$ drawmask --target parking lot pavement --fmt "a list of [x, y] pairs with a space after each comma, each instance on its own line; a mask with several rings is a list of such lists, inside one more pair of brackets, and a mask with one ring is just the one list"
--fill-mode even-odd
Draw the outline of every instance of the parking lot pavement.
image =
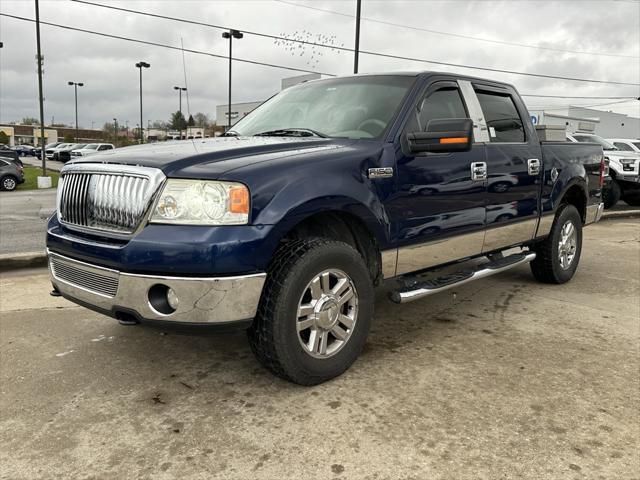
[[24, 252], [43, 252], [45, 248], [46, 219], [55, 211], [56, 189], [41, 190], [0, 192], [0, 254]]
[[[29, 156], [23, 156], [19, 159], [26, 165], [41, 167], [42, 163], [40, 158]], [[48, 159], [47, 158], [46, 163], [47, 169], [56, 171], [60, 171], [65, 163]]]
[[632, 479], [640, 472], [639, 446], [640, 225], [636, 219], [602, 223], [586, 229], [582, 262], [572, 283], [556, 286], [535, 283], [526, 266], [460, 288], [455, 292], [400, 306], [392, 305], [381, 291], [377, 298], [375, 327], [361, 357], [347, 373], [323, 385], [305, 389], [274, 378], [255, 362], [242, 332], [222, 334], [189, 334], [146, 327], [122, 327], [115, 321], [47, 295], [50, 287], [44, 271], [4, 274], [0, 288], [0, 479], [80, 478], [369, 479], [503, 479]]

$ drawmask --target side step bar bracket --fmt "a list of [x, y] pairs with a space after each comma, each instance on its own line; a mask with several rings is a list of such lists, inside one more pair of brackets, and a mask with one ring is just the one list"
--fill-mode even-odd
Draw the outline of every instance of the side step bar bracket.
[[435, 279], [415, 283], [409, 286], [391, 292], [390, 297], [393, 302], [398, 303], [406, 303], [412, 301], [447, 290], [454, 287], [493, 275], [532, 261], [536, 258], [536, 254], [532, 252], [520, 253], [497, 259], [497, 260], [480, 265], [474, 270], [464, 270], [439, 277]]

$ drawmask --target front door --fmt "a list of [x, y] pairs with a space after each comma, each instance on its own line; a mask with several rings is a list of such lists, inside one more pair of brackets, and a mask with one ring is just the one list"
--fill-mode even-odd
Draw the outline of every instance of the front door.
[[486, 182], [483, 178], [477, 179], [472, 178], [472, 164], [485, 162], [485, 146], [476, 142], [469, 152], [412, 154], [406, 147], [406, 133], [418, 131], [425, 131], [430, 120], [450, 118], [466, 118], [470, 117], [457, 83], [452, 81], [439, 81], [429, 85], [419, 99], [402, 134], [403, 149], [397, 153], [396, 174], [397, 181], [395, 193], [387, 199], [385, 207], [394, 221], [392, 225], [392, 237], [398, 248], [396, 275], [400, 275], [481, 253], [484, 238]]

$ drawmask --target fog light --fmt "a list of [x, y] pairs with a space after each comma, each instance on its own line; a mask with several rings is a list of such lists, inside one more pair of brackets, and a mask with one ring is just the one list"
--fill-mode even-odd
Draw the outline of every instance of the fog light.
[[175, 292], [172, 288], [168, 288], [167, 294], [167, 300], [169, 305], [172, 309], [177, 310], [179, 303], [178, 297], [177, 296]]
[[155, 284], [149, 289], [148, 298], [150, 307], [156, 312], [163, 315], [169, 315], [175, 312], [178, 305], [178, 299], [174, 291], [168, 286], [161, 284]]

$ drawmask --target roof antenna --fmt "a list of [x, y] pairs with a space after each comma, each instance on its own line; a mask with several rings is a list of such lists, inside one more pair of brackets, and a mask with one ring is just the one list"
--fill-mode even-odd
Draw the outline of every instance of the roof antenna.
[[[186, 65], [184, 47], [183, 38], [181, 37], [181, 38], [182, 61], [183, 65], [184, 85], [186, 89], [187, 112], [189, 117], [191, 116], [190, 110], [189, 95], [189, 91], [187, 82], [187, 78]], [[187, 137], [188, 135], [188, 130], [189, 126], [187, 126]]]

